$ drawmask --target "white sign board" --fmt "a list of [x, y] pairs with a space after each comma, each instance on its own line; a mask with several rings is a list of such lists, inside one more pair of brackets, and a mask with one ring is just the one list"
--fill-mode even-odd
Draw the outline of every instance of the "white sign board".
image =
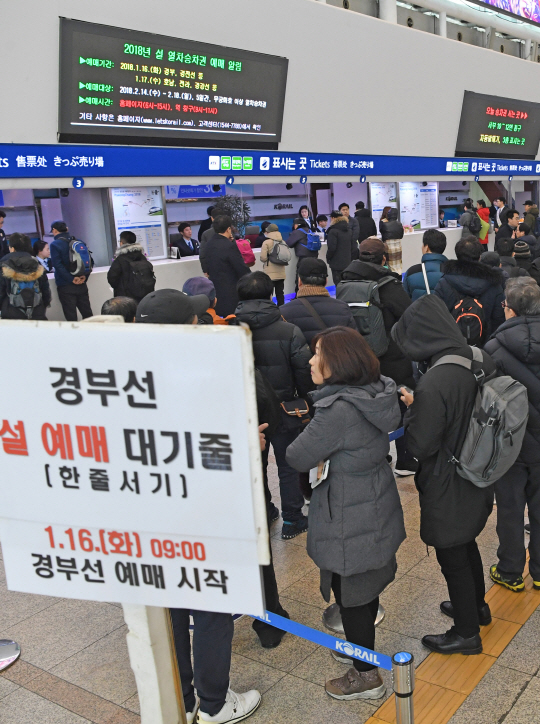
[[425, 187], [421, 182], [400, 182], [399, 187], [400, 211], [400, 220], [404, 226], [411, 226], [416, 230], [430, 228], [438, 227], [438, 191], [437, 182], [426, 183]]
[[110, 189], [110, 194], [114, 218], [117, 244], [119, 244], [119, 236], [122, 231], [129, 231], [133, 232], [144, 249], [148, 259], [153, 260], [167, 258], [168, 237], [166, 227], [161, 186], [152, 187], [114, 188]]
[[[0, 420], [0, 534], [8, 585], [11, 590], [62, 597], [227, 612], [264, 613], [259, 565], [269, 563], [269, 556], [250, 333], [243, 328], [131, 324], [110, 325], [4, 321], [1, 326], [4, 349], [39, 348], [43, 376], [38, 395], [34, 385], [14, 385], [4, 390]], [[34, 360], [29, 354], [17, 364], [20, 379], [32, 379]]]
[[393, 182], [371, 182], [369, 186], [371, 202], [372, 216], [378, 229], [382, 212], [385, 206], [389, 206], [393, 208], [397, 208], [397, 184]]

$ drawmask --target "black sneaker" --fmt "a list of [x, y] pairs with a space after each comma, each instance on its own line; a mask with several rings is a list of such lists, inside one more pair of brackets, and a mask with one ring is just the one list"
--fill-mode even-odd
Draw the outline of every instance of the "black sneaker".
[[403, 477], [415, 475], [418, 470], [418, 460], [412, 459], [407, 461], [403, 461], [397, 460], [395, 466], [394, 470], [394, 474], [400, 477]]
[[279, 519], [280, 515], [279, 509], [273, 504], [271, 504], [271, 507], [269, 512], [268, 519], [269, 525], [270, 525]]
[[[490, 609], [488, 604], [486, 603], [478, 610], [479, 622], [480, 626], [486, 626], [490, 624], [492, 620]], [[452, 603], [449, 601], [445, 601], [440, 604], [440, 609], [442, 613], [449, 617], [453, 619], [454, 617], [454, 612]]]
[[[253, 628], [257, 634], [262, 648], [269, 649], [273, 649], [279, 646], [283, 638], [287, 632], [267, 624], [259, 628], [257, 625], [258, 620], [255, 620], [252, 625]], [[283, 608], [279, 615], [289, 620], [290, 616]]]
[[308, 527], [308, 517], [302, 516], [299, 520], [295, 521], [284, 521], [283, 524], [281, 538], [285, 540], [291, 539], [307, 531]]

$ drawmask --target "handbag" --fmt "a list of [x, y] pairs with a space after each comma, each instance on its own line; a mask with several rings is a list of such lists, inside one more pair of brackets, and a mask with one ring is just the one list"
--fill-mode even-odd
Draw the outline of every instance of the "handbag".
[[308, 403], [302, 398], [296, 398], [289, 401], [284, 401], [280, 404], [282, 411], [282, 421], [287, 430], [295, 430], [303, 427], [311, 421]]

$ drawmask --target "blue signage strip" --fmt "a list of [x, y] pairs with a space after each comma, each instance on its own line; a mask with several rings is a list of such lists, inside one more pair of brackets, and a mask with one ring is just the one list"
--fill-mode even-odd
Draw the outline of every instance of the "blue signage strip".
[[337, 652], [343, 655], [369, 663], [387, 670], [392, 670], [392, 661], [390, 657], [385, 655], [359, 646], [317, 630], [298, 623], [270, 612], [266, 611], [264, 617], [252, 616], [275, 627], [301, 638], [311, 641], [316, 644]]
[[309, 177], [334, 175], [366, 177], [368, 181], [370, 176], [388, 176], [400, 178], [411, 176], [435, 176], [442, 179], [446, 176], [459, 174], [465, 177], [506, 175], [523, 176], [540, 175], [540, 162], [526, 161], [400, 156], [387, 156], [246, 151], [126, 146], [72, 145], [38, 145], [0, 144], [0, 178], [102, 177], [189, 176], [213, 176], [225, 179], [233, 168], [237, 181], [244, 176], [289, 176], [298, 178], [299, 174]]

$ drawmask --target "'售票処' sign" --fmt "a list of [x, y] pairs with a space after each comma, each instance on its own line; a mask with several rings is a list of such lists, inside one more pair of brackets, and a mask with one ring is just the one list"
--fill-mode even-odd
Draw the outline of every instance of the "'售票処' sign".
[[71, 324], [4, 322], [1, 329], [6, 348], [32, 347], [40, 350], [41, 382], [38, 395], [31, 381], [35, 373], [35, 359], [30, 355], [20, 359], [16, 368], [20, 383], [4, 390], [0, 420], [0, 453], [2, 472], [0, 483], [0, 534], [9, 589], [72, 598], [231, 612], [263, 613], [259, 565], [268, 562], [268, 553], [250, 337], [246, 329], [185, 326]]

